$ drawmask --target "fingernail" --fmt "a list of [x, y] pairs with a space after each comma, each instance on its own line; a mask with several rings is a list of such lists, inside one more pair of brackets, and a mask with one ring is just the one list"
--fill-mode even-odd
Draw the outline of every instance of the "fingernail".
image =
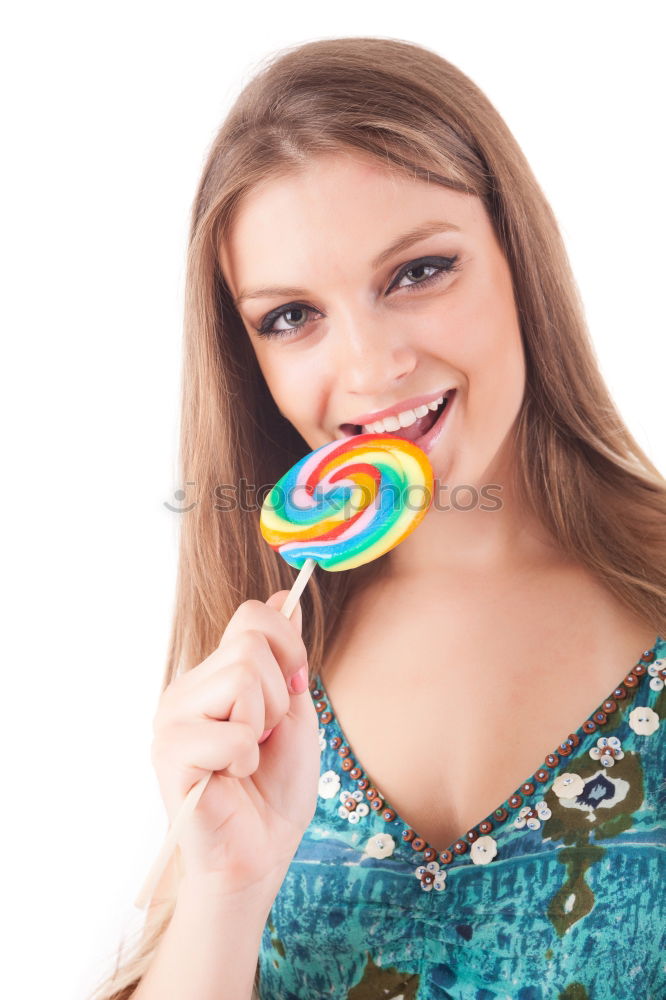
[[258, 742], [260, 744], [264, 742], [270, 735], [274, 729], [270, 728], [272, 729], [265, 730]]
[[301, 694], [308, 688], [308, 671], [307, 666], [303, 666], [291, 679], [291, 689], [294, 694]]

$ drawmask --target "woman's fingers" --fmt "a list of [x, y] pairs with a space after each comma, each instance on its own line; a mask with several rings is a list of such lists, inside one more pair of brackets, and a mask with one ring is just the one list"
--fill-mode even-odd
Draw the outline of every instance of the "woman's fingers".
[[197, 678], [197, 682], [172, 703], [174, 719], [196, 717], [244, 722], [256, 730], [257, 739], [265, 729], [277, 724], [289, 708], [289, 694], [284, 677], [264, 637], [259, 633], [243, 633], [230, 642], [225, 650], [226, 656], [204, 675]]
[[218, 649], [222, 649], [226, 641], [241, 632], [253, 629], [258, 629], [263, 632], [276, 659], [280, 663], [286, 680], [296, 673], [307, 660], [307, 651], [300, 632], [301, 615], [300, 604], [295, 608], [291, 618], [287, 619], [279, 610], [288, 595], [288, 591], [280, 591], [270, 597], [267, 603], [256, 601], [247, 601], [238, 608], [228, 625]]
[[180, 808], [183, 800], [193, 785], [211, 772], [217, 772], [229, 777], [242, 778], [254, 773], [258, 767], [260, 751], [252, 730], [246, 724], [229, 722], [221, 723], [210, 720], [184, 721], [174, 724], [167, 733], [156, 736], [151, 749], [151, 759], [159, 779], [162, 794], [171, 820]]

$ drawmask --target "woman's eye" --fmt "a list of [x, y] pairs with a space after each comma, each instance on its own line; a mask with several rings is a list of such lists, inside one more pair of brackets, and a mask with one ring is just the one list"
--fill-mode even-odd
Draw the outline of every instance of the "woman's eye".
[[[410, 262], [398, 272], [396, 277], [389, 287], [388, 292], [395, 288], [413, 290], [439, 281], [447, 274], [459, 269], [459, 256], [449, 257], [426, 257]], [[257, 329], [258, 336], [265, 338], [287, 336], [305, 327], [309, 321], [306, 316], [319, 311], [299, 303], [291, 303], [270, 312], [266, 315]], [[401, 284], [404, 278], [408, 279], [408, 284]], [[276, 325], [282, 322], [286, 325]]]
[[[294, 303], [271, 312], [264, 318], [257, 330], [259, 336], [266, 338], [288, 335], [294, 331], [300, 329], [307, 324], [301, 320], [302, 316], [317, 311], [304, 305]], [[280, 321], [284, 321], [287, 325], [283, 327], [275, 325]], [[292, 318], [296, 313], [296, 319]]]
[[[458, 269], [458, 255], [451, 257], [427, 257], [411, 262], [399, 272], [390, 288], [396, 287], [410, 289], [437, 282], [446, 274]], [[406, 276], [409, 280], [409, 284], [403, 285], [399, 283]], [[423, 272], [432, 272], [426, 274]]]

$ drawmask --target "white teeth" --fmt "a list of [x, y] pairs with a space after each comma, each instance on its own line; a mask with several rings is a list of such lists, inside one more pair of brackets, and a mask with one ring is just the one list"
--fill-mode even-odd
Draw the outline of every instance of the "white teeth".
[[375, 427], [377, 428], [377, 432], [381, 432], [382, 430], [393, 431], [399, 429], [400, 425], [399, 415], [397, 416], [391, 416], [375, 423]]
[[434, 411], [444, 402], [444, 395], [436, 400], [428, 404], [421, 405], [414, 409], [407, 410], [367, 425], [363, 426], [362, 431], [365, 433], [372, 433], [393, 432], [397, 430], [401, 427], [406, 427], [410, 426], [423, 416], [430, 410]]

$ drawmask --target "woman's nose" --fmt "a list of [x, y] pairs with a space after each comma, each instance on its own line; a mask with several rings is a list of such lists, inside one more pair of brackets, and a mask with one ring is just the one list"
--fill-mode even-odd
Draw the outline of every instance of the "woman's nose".
[[385, 388], [389, 388], [412, 372], [417, 364], [416, 352], [409, 343], [406, 336], [398, 330], [392, 329], [390, 324], [380, 321], [354, 320], [349, 318], [337, 331], [337, 355], [339, 370], [347, 391], [361, 395], [375, 396]]

